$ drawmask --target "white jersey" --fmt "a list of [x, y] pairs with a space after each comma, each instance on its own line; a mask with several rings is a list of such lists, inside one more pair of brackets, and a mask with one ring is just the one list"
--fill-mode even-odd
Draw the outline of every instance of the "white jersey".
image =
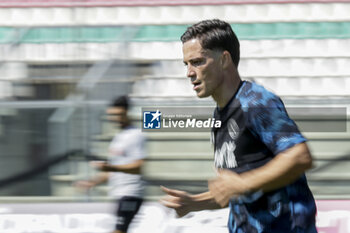
[[[129, 164], [146, 157], [145, 146], [145, 139], [140, 130], [140, 129], [130, 127], [123, 130], [115, 136], [110, 144], [109, 149], [109, 162], [113, 165], [124, 165]], [[140, 174], [131, 174], [120, 172], [111, 172], [109, 178], [109, 193], [111, 196], [119, 198], [123, 196], [143, 197], [144, 182]]]

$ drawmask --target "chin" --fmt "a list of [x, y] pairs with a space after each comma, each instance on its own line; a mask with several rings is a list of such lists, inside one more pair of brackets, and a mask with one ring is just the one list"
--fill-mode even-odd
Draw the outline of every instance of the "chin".
[[201, 92], [197, 93], [197, 97], [201, 98], [205, 98], [211, 96], [205, 93], [199, 93]]

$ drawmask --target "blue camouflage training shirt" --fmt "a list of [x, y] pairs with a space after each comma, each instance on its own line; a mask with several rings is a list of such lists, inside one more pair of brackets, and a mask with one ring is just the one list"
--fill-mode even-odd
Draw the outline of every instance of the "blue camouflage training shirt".
[[[229, 169], [239, 174], [262, 166], [271, 160], [274, 156], [295, 145], [306, 141], [293, 121], [288, 115], [281, 99], [260, 85], [246, 81], [243, 81], [235, 94], [224, 109], [215, 109], [214, 118], [222, 122], [221, 128], [211, 130], [215, 153], [215, 167]], [[257, 192], [230, 200], [230, 213], [228, 226], [231, 233], [316, 233], [315, 218], [316, 209], [315, 202], [304, 175], [288, 186], [267, 193]]]

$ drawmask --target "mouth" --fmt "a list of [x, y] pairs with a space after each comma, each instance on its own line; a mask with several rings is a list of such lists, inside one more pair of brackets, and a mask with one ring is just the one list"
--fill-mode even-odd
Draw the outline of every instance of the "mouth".
[[193, 90], [197, 90], [199, 88], [200, 82], [192, 82], [193, 86]]

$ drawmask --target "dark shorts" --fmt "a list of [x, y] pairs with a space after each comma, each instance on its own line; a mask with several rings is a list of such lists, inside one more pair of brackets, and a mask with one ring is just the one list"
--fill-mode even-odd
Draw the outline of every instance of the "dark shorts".
[[132, 220], [139, 210], [143, 200], [142, 198], [127, 196], [123, 196], [118, 202], [117, 215], [117, 219], [116, 230], [121, 230], [119, 231], [127, 232], [128, 227]]

